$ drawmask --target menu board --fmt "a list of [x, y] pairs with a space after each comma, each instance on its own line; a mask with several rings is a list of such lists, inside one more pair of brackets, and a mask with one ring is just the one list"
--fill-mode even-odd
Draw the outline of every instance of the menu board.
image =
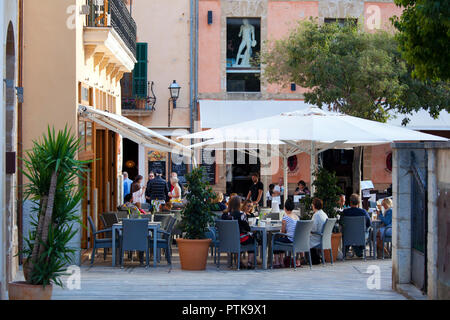
[[154, 172], [154, 173], [159, 169], [162, 173], [162, 177], [166, 177], [166, 161], [149, 161], [148, 164], [148, 168], [150, 174], [150, 172]]
[[148, 153], [148, 171], [149, 173], [153, 171], [156, 174], [156, 170], [160, 170], [162, 174], [162, 177], [165, 178], [166, 176], [166, 168], [167, 154], [156, 150], [150, 150]]
[[171, 171], [172, 172], [176, 172], [177, 174], [180, 185], [184, 185], [186, 183], [186, 179], [185, 177], [187, 173], [187, 165], [183, 162], [180, 164], [179, 164], [172, 162]]
[[215, 151], [207, 150], [203, 150], [202, 153], [202, 158], [201, 165], [204, 169], [205, 176], [205, 180], [209, 182], [210, 186], [215, 184], [216, 176], [216, 166]]

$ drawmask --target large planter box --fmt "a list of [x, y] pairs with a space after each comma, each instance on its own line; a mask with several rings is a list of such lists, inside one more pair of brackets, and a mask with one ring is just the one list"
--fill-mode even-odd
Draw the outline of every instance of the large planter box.
[[[342, 234], [343, 233], [333, 233], [332, 236], [331, 241], [333, 258], [333, 262], [337, 260], [338, 254], [338, 250], [341, 244]], [[325, 256], [325, 261], [327, 262], [331, 262], [330, 252], [329, 250], [325, 250], [324, 252]]]

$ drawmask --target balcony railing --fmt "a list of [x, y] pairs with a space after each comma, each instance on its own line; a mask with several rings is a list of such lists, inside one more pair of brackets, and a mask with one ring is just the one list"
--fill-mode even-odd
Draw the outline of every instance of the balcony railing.
[[146, 98], [138, 98], [127, 95], [125, 91], [127, 90], [128, 86], [125, 82], [129, 81], [126, 76], [121, 80], [122, 92], [122, 110], [143, 111], [154, 111], [155, 109], [156, 100], [157, 100], [153, 90], [154, 85], [153, 81], [148, 82], [147, 89], [148, 93]]
[[90, 8], [90, 12], [87, 23], [89, 27], [112, 27], [119, 35], [131, 52], [136, 56], [136, 24], [123, 0], [87, 0]]

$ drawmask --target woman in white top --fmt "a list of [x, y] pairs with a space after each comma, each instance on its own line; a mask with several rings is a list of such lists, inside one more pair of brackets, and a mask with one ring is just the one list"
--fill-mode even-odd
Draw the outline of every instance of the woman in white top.
[[168, 194], [171, 200], [181, 200], [181, 189], [178, 183], [178, 178], [176, 177], [171, 177], [170, 180], [172, 187], [173, 185], [173, 190]]
[[145, 186], [142, 186], [143, 181], [143, 177], [141, 175], [137, 175], [134, 181], [131, 185], [130, 190], [131, 188], [132, 199], [133, 203], [140, 209], [141, 207], [141, 203], [145, 203]]
[[[294, 235], [297, 222], [299, 219], [297, 215], [293, 213], [294, 208], [294, 204], [292, 200], [288, 199], [285, 203], [285, 215], [283, 215], [281, 232], [285, 234], [286, 236], [276, 238], [275, 241], [285, 243], [292, 243], [294, 239]], [[274, 260], [274, 268], [278, 268], [282, 267], [282, 263], [283, 259], [282, 258], [283, 252], [275, 251]], [[300, 266], [300, 261], [301, 260], [297, 259], [296, 263], [299, 268]]]
[[323, 206], [323, 202], [321, 199], [315, 198], [314, 197], [312, 204], [312, 208], [314, 212], [312, 219], [313, 223], [313, 227], [311, 231], [310, 242], [310, 247], [313, 248], [320, 246], [321, 240], [321, 236], [313, 233], [321, 233], [324, 225], [326, 222], [328, 218], [327, 214], [322, 210]]

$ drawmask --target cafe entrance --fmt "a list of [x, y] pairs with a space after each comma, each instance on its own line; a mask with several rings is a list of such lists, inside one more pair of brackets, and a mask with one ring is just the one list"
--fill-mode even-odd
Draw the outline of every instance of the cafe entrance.
[[227, 194], [236, 193], [239, 195], [246, 197], [248, 193], [249, 189], [252, 184], [251, 174], [255, 172], [260, 174], [260, 169], [261, 167], [259, 158], [252, 156], [247, 153], [242, 152], [238, 151], [228, 151], [232, 164], [227, 166], [227, 176], [226, 191]]

